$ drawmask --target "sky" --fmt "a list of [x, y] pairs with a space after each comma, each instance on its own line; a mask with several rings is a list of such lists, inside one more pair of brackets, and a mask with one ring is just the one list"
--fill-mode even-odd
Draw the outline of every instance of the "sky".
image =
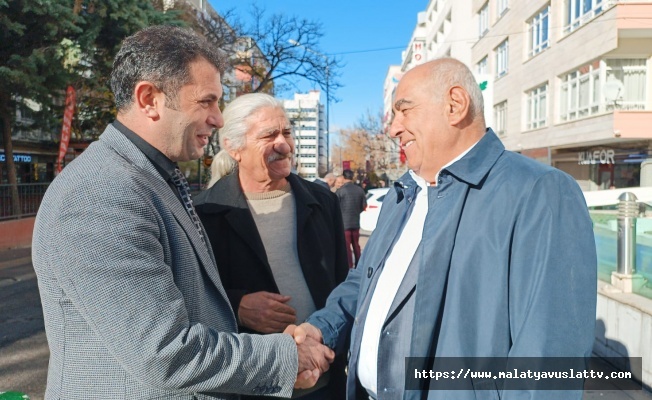
[[[265, 8], [267, 16], [278, 13], [321, 22], [324, 34], [320, 42], [320, 51], [329, 56], [337, 56], [345, 65], [341, 70], [340, 82], [344, 86], [330, 95], [341, 101], [330, 104], [330, 132], [335, 133], [342, 128], [350, 128], [369, 111], [375, 115], [383, 108], [383, 87], [389, 65], [401, 65], [401, 55], [408, 45], [417, 22], [417, 14], [427, 8], [428, 0], [406, 0], [402, 1], [376, 0], [257, 0], [208, 0], [218, 14], [232, 8], [246, 25], [249, 10], [254, 3]], [[293, 95], [289, 93], [280, 97], [289, 98]], [[312, 86], [305, 86], [305, 90], [310, 90]], [[325, 93], [321, 100], [325, 102]]]

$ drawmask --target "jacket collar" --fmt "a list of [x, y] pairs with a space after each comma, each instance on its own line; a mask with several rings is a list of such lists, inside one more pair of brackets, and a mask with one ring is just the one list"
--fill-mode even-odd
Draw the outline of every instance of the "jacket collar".
[[[504, 146], [490, 127], [477, 144], [462, 158], [444, 169], [450, 174], [467, 183], [474, 186], [478, 185], [484, 178], [505, 150]], [[394, 188], [397, 193], [397, 203], [401, 202], [406, 197], [410, 202], [416, 196], [419, 187], [408, 172], [394, 182]]]
[[123, 134], [111, 124], [109, 124], [99, 139], [102, 142], [106, 143], [131, 164], [149, 172], [156, 178], [165, 181], [163, 177], [159, 172], [154, 165], [138, 147]]
[[403, 199], [407, 199], [411, 203], [415, 199], [418, 192], [420, 188], [409, 172], [407, 172], [397, 180], [394, 183], [394, 189], [397, 194], [397, 204], [401, 202]]
[[[207, 207], [202, 208], [204, 213], [213, 213], [222, 212], [232, 207], [239, 208], [248, 208], [247, 202], [239, 182], [238, 172], [237, 168], [234, 173], [228, 175], [220, 179], [213, 187], [199, 195], [196, 200], [196, 205], [205, 204]], [[314, 206], [321, 207], [320, 203], [316, 200], [312, 193], [301, 182], [302, 178], [292, 173], [286, 178], [289, 182], [297, 204], [304, 204], [310, 206]]]
[[477, 144], [462, 158], [445, 169], [452, 175], [463, 181], [471, 185], [476, 186], [482, 181], [505, 150], [504, 146], [490, 127]]
[[[193, 223], [182, 203], [153, 164], [137, 146], [112, 125], [110, 123], [98, 140], [109, 146], [121, 156], [127, 162], [148, 175], [154, 188], [171, 211], [174, 217], [186, 234], [207, 274], [223, 297], [224, 301], [228, 303], [228, 299], [221, 282], [216, 266], [215, 260], [207, 238], [207, 246], [202, 242], [196, 227]], [[232, 321], [235, 327], [235, 316]]]

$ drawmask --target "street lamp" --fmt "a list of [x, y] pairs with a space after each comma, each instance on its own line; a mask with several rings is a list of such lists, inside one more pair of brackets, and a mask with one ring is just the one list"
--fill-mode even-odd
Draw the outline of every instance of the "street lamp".
[[302, 47], [308, 51], [321, 57], [325, 60], [326, 84], [326, 139], [327, 155], [326, 153], [327, 161], [327, 171], [330, 171], [330, 146], [329, 139], [330, 135], [329, 124], [329, 106], [330, 100], [329, 85], [330, 81], [329, 62], [328, 56], [314, 50], [309, 47], [304, 45], [297, 41], [289, 38], [288, 43], [293, 45]]

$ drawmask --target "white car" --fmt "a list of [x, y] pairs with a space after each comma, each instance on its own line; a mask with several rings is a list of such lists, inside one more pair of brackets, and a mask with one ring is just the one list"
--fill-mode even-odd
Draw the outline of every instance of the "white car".
[[367, 193], [367, 207], [360, 215], [360, 226], [362, 230], [371, 231], [375, 229], [383, 201], [389, 190], [389, 188], [379, 188], [375, 189], [370, 189]]

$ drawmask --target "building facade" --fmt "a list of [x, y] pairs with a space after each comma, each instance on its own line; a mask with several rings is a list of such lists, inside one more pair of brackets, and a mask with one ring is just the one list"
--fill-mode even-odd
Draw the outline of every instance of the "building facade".
[[[489, 125], [496, 131], [507, 148], [556, 167], [572, 175], [585, 190], [652, 185], [652, 168], [647, 167], [652, 154], [652, 81], [650, 72], [652, 52], [652, 1], [582, 0], [536, 0], [525, 2], [513, 0], [431, 0], [425, 11], [418, 14], [416, 27], [407, 49], [403, 54], [402, 73], [421, 63], [442, 56], [453, 56], [468, 65], [485, 88], [485, 116]], [[388, 122], [391, 115], [391, 95], [396, 85], [390, 80], [397, 73], [390, 68], [385, 84], [385, 115]]]
[[572, 175], [585, 190], [639, 186], [642, 179], [652, 185], [649, 177], [641, 176], [641, 167], [652, 154], [652, 108], [650, 71], [652, 51], [652, 1], [570, 0], [537, 0], [526, 2], [511, 0], [473, 0], [473, 10], [478, 28], [479, 39], [472, 48], [473, 71], [493, 75], [493, 127], [507, 148], [556, 167]]
[[295, 93], [292, 100], [282, 100], [293, 127], [293, 132], [295, 140], [295, 151], [294, 164], [297, 174], [309, 180], [313, 180], [326, 171], [327, 163], [325, 120], [324, 106], [320, 101], [320, 90], [313, 90], [305, 94]]
[[[425, 11], [417, 13], [417, 22], [407, 48], [402, 53], [402, 62], [400, 66], [390, 66], [384, 83], [384, 107], [383, 112], [386, 129], [388, 129], [391, 119], [392, 103], [396, 86], [403, 74], [415, 66], [436, 58], [445, 57], [453, 57], [471, 66], [473, 43], [477, 40], [477, 36], [469, 33], [469, 22], [472, 18], [472, 0], [429, 0]], [[400, 157], [397, 153], [396, 158]]]

